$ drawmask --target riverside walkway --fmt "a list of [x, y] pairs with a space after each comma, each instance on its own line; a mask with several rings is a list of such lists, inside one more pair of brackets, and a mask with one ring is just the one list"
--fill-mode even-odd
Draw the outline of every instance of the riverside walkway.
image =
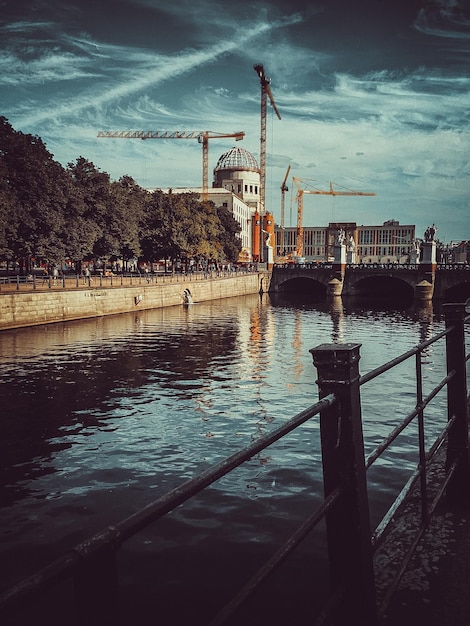
[[143, 285], [171, 284], [175, 283], [203, 281], [213, 278], [232, 277], [239, 275], [245, 275], [247, 271], [213, 270], [205, 272], [201, 271], [184, 273], [180, 272], [137, 273], [124, 273], [114, 274], [110, 272], [89, 276], [69, 274], [54, 277], [50, 275], [32, 274], [24, 276], [16, 275], [0, 276], [0, 292], [29, 291], [42, 291], [64, 289], [102, 288], [133, 287]]
[[[470, 626], [470, 505], [452, 508], [442, 504], [437, 509], [397, 589], [392, 597], [387, 611], [379, 626]], [[391, 537], [377, 564], [377, 579], [380, 585], [381, 572], [402, 555], [401, 541], [416, 524], [420, 514], [418, 501], [410, 501], [406, 510], [399, 519], [395, 531], [397, 538]], [[445, 459], [443, 453], [431, 480], [441, 480], [444, 472]]]
[[226, 269], [207, 272], [195, 272], [168, 274], [137, 274], [103, 275], [88, 277], [76, 276], [48, 277], [44, 278], [33, 276], [26, 277], [16, 276], [2, 279], [0, 286], [0, 331], [34, 325], [60, 322], [132, 312], [136, 310], [163, 308], [262, 292], [270, 279], [268, 272], [248, 271], [234, 271]]

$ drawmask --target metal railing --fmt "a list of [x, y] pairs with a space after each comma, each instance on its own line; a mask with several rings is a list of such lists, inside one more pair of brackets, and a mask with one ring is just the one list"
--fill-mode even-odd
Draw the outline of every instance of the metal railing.
[[203, 271], [135, 273], [116, 273], [109, 272], [94, 274], [88, 276], [76, 274], [64, 274], [57, 276], [36, 274], [0, 276], [0, 291], [22, 291], [56, 289], [101, 288], [154, 285], [160, 284], [201, 281], [210, 279], [231, 278], [238, 276], [243, 276], [256, 270], [234, 268]]
[[[446, 329], [364, 376], [359, 375], [360, 344], [325, 344], [310, 350], [317, 370], [320, 400], [279, 427], [173, 490], [134, 514], [90, 538], [38, 573], [0, 595], [0, 616], [14, 610], [33, 594], [62, 582], [66, 577], [73, 577], [78, 621], [86, 626], [119, 624], [117, 552], [123, 543], [313, 417], [319, 415], [322, 441], [323, 476], [325, 498], [309, 517], [213, 619], [209, 626], [218, 626], [234, 615], [243, 603], [321, 521], [325, 518], [330, 565], [331, 596], [318, 617], [318, 623], [362, 623], [371, 626], [378, 624], [394, 591], [427, 527], [438, 502], [444, 494], [450, 504], [461, 502], [469, 491], [467, 380], [464, 324], [468, 321], [465, 304], [445, 305]], [[416, 363], [416, 405], [400, 425], [365, 459], [360, 398], [360, 387], [414, 356]], [[406, 427], [416, 421], [419, 429], [418, 463], [416, 469], [376, 529], [371, 533], [366, 472]], [[421, 519], [411, 546], [381, 605], [377, 603], [373, 564], [374, 555], [410, 493], [419, 484], [421, 507]], [[428, 395], [423, 396], [421, 365], [422, 354], [432, 344], [442, 339], [446, 340], [447, 374]], [[447, 387], [447, 408], [446, 425], [429, 450], [424, 450], [424, 412], [429, 403]], [[444, 443], [446, 447], [445, 478], [431, 503], [428, 502], [427, 469]]]

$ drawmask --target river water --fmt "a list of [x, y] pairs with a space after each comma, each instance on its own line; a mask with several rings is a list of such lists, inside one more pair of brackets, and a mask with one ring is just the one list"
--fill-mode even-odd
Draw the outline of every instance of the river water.
[[[90, 535], [128, 515], [282, 423], [319, 399], [310, 349], [322, 343], [361, 342], [360, 374], [364, 374], [445, 328], [441, 313], [429, 303], [422, 305], [342, 299], [307, 302], [271, 297], [265, 294], [10, 331], [0, 333], [1, 428], [0, 533], [0, 590], [17, 582]], [[321, 460], [318, 417], [309, 422], [125, 545], [120, 553], [123, 624], [158, 624], [156, 616], [171, 614], [171, 624], [202, 624], [254, 572], [320, 502], [322, 493]], [[264, 585], [240, 624], [258, 624], [303, 623], [314, 609], [313, 592], [324, 593], [327, 577], [323, 529], [316, 529], [279, 571]], [[371, 451], [415, 405], [414, 359], [409, 360], [382, 379], [361, 386], [366, 453]], [[396, 449], [373, 467], [368, 474], [373, 527], [416, 462], [416, 430], [399, 439]], [[424, 392], [429, 391], [446, 373], [443, 340], [427, 349], [423, 365]], [[444, 391], [426, 412], [430, 438], [444, 425], [446, 417], [446, 397]], [[73, 609], [63, 622], [68, 603], [55, 597], [47, 624], [73, 624]]]

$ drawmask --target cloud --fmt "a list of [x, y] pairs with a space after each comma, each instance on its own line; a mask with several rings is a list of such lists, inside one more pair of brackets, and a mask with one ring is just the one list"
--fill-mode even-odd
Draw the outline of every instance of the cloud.
[[470, 10], [465, 0], [436, 0], [432, 4], [420, 10], [414, 24], [414, 28], [420, 33], [440, 39], [467, 42], [470, 38]]
[[[231, 38], [220, 40], [206, 48], [198, 50], [185, 50], [175, 55], [161, 55], [156, 59], [155, 52], [144, 53], [140, 51], [135, 55], [129, 50], [123, 48], [107, 46], [108, 55], [112, 52], [116, 59], [126, 58], [131, 60], [138, 66], [128, 75], [126, 80], [114, 85], [110, 84], [106, 85], [100, 84], [99, 89], [94, 86], [85, 90], [80, 99], [64, 100], [55, 106], [33, 112], [27, 117], [20, 118], [20, 123], [25, 126], [64, 116], [76, 115], [81, 111], [88, 108], [100, 108], [111, 102], [116, 101], [170, 80], [174, 80], [203, 65], [213, 62], [228, 52], [242, 48], [255, 38], [268, 31], [285, 26], [299, 18], [293, 17], [282, 19], [271, 24], [261, 22], [253, 25], [248, 29], [239, 32], [235, 28], [236, 36]], [[45, 81], [46, 74], [43, 70], [42, 76]], [[101, 50], [103, 46], [96, 44], [97, 48]], [[79, 40], [82, 47], [85, 40]], [[16, 72], [20, 69], [16, 62]], [[87, 47], [93, 46], [91, 41]], [[44, 58], [40, 64], [44, 66]]]

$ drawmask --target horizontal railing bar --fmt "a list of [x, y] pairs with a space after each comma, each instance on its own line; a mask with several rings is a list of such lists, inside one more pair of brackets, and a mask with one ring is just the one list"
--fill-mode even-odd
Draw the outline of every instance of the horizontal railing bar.
[[422, 472], [422, 468], [418, 466], [416, 470], [412, 473], [397, 497], [392, 504], [372, 534], [371, 541], [372, 547], [374, 551], [378, 548], [385, 535], [384, 534], [399, 508], [412, 490]]
[[[383, 518], [377, 526], [372, 536], [371, 541], [373, 549], [376, 550], [379, 546], [384, 537], [385, 533], [394, 517], [398, 509], [407, 497], [415, 485], [423, 470], [419, 465], [411, 475]], [[456, 420], [456, 416], [453, 416], [447, 423], [445, 427], [427, 453], [425, 459], [427, 466], [432, 459], [445, 440], [445, 438]]]
[[340, 497], [342, 490], [338, 488], [333, 491], [305, 521], [279, 550], [266, 562], [244, 586], [238, 593], [216, 616], [209, 624], [209, 626], [219, 626], [232, 616], [241, 605], [290, 554], [322, 519]]
[[363, 375], [359, 379], [359, 385], [363, 385], [373, 379], [405, 361], [423, 350], [451, 332], [454, 327], [449, 327], [431, 338], [415, 346], [406, 352], [377, 368]]
[[366, 470], [370, 467], [393, 442], [398, 436], [411, 422], [434, 398], [452, 378], [455, 374], [455, 369], [443, 379], [401, 423], [395, 427], [395, 428], [386, 439], [385, 438], [366, 459]]
[[125, 541], [147, 526], [186, 501], [252, 457], [336, 402], [336, 396], [330, 393], [321, 400], [295, 416], [274, 430], [261, 437], [250, 445], [228, 457], [219, 463], [179, 486], [134, 514], [114, 526], [109, 526], [101, 532], [82, 542], [64, 556], [4, 593], [0, 597], [0, 608], [11, 602], [17, 601], [27, 593], [45, 585], [68, 573], [80, 562], [87, 559], [105, 546], [110, 545], [117, 549]]
[[7, 609], [11, 606], [18, 603], [21, 599], [29, 597], [31, 593], [37, 593], [48, 587], [52, 584], [63, 580], [65, 574], [69, 573], [77, 566], [80, 561], [80, 556], [73, 551], [70, 551], [33, 575], [23, 580], [0, 594], [0, 609]]
[[[399, 507], [406, 498], [417, 481], [423, 469], [419, 465], [402, 489], [400, 493], [378, 525], [372, 535], [371, 542], [374, 550], [376, 550], [380, 544], [388, 527]], [[426, 465], [429, 465], [435, 455], [444, 442], [448, 433], [457, 419], [455, 415], [448, 420], [445, 429], [441, 432], [428, 451], [425, 457]]]
[[316, 415], [336, 402], [335, 394], [329, 394], [320, 401], [295, 416], [284, 424], [263, 436], [242, 450], [235, 453], [216, 465], [204, 471], [195, 478], [191, 479], [141, 510], [116, 525], [122, 541], [134, 535], [150, 523], [166, 514], [249, 459]]
[[448, 433], [457, 419], [456, 415], [454, 415], [446, 422], [446, 426], [440, 434], [436, 439], [429, 450], [426, 455], [426, 461], [428, 462], [432, 460], [432, 459], [441, 447], [445, 441]]
[[379, 458], [384, 451], [388, 449], [393, 442], [398, 436], [411, 422], [419, 413], [422, 407], [417, 407], [398, 425], [394, 429], [375, 449], [366, 459], [366, 470]]
[[445, 475], [445, 478], [439, 489], [438, 489], [429, 509], [430, 514], [429, 518], [430, 520], [433, 513], [434, 513], [444, 493], [446, 488], [457, 468], [460, 461], [460, 459], [456, 458], [449, 467]]

